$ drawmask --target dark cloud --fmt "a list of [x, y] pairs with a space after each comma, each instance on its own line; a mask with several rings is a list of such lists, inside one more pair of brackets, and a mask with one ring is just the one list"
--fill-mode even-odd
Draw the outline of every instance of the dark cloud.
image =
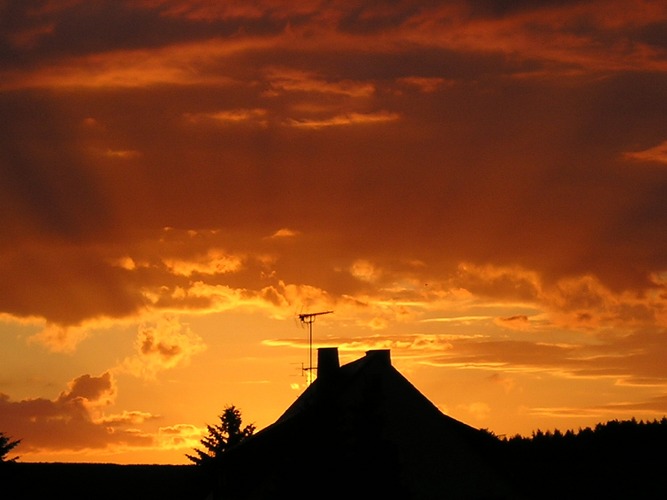
[[112, 430], [105, 422], [97, 422], [91, 414], [90, 405], [98, 403], [110, 394], [112, 390], [110, 377], [108, 373], [98, 377], [84, 375], [72, 381], [69, 391], [65, 391], [55, 401], [42, 398], [13, 401], [6, 395], [0, 393], [0, 426], [13, 436], [21, 436], [21, 450], [26, 453], [46, 448], [57, 450], [77, 450], [89, 448], [104, 448], [113, 444], [123, 444], [145, 446], [151, 444], [152, 439], [133, 432], [117, 428]]
[[62, 393], [58, 398], [58, 402], [66, 403], [77, 399], [84, 400], [88, 402], [96, 402], [102, 398], [112, 396], [114, 391], [111, 374], [107, 372], [98, 377], [93, 377], [87, 374], [76, 378], [70, 383], [70, 390]]
[[110, 225], [109, 208], [92, 172], [88, 170], [77, 148], [76, 139], [71, 121], [60, 115], [59, 103], [46, 96], [28, 92], [12, 92], [0, 94], [0, 112], [4, 117], [0, 130], [0, 178], [3, 185], [2, 221], [6, 232], [30, 230], [75, 242], [80, 242]]
[[269, 14], [258, 18], [241, 16], [222, 19], [210, 19], [188, 16], [185, 9], [178, 15], [169, 15], [171, 5], [180, 2], [162, 2], [152, 5], [148, 3], [104, 0], [93, 2], [79, 1], [64, 3], [60, 7], [42, 2], [7, 2], [0, 26], [3, 36], [0, 45], [0, 53], [7, 66], [27, 67], [48, 60], [116, 51], [140, 49], [154, 49], [179, 43], [203, 40], [215, 37], [231, 37], [241, 32], [246, 36], [265, 36], [284, 31], [286, 21], [273, 19]]
[[[461, 364], [503, 372], [505, 367], [517, 371], [538, 372], [555, 370], [566, 373], [573, 377], [615, 378], [620, 383], [627, 384], [650, 385], [663, 383], [667, 376], [667, 372], [657, 359], [664, 354], [664, 346], [660, 345], [659, 335], [664, 335], [664, 331], [650, 334], [643, 332], [637, 333], [620, 342], [603, 343], [591, 345], [503, 340], [499, 341], [488, 338], [453, 339], [449, 341], [451, 347], [445, 352], [440, 352], [431, 358], [430, 362], [445, 365], [456, 365]], [[510, 317], [508, 321], [522, 321]], [[627, 354], [631, 345], [633, 354]]]
[[555, 8], [592, 4], [591, 0], [541, 0], [539, 1], [523, 0], [508, 2], [501, 0], [481, 0], [479, 1], [473, 0], [466, 2], [473, 15], [477, 16], [495, 18], [501, 18], [526, 11], [547, 10]]
[[0, 261], [0, 271], [4, 280], [0, 288], [0, 307], [6, 312], [21, 317], [43, 317], [55, 323], [67, 325], [77, 324], [86, 319], [104, 317], [123, 317], [136, 312], [143, 302], [139, 286], [126, 270], [110, 265], [107, 261], [104, 253], [91, 248], [62, 246], [47, 243], [46, 249], [33, 249], [23, 246], [18, 250], [5, 250]]
[[661, 50], [667, 49], [667, 23], [663, 20], [656, 20], [656, 22], [648, 24], [638, 29], [635, 35], [637, 40], [658, 48], [663, 49]]
[[420, 14], [438, 4], [440, 2], [429, 1], [425, 2], [405, 1], [388, 3], [384, 2], [373, 1], [369, 2], [350, 2], [349, 8], [343, 10], [337, 26], [341, 31], [359, 34], [370, 34], [397, 29], [416, 15]]
[[[167, 307], [179, 302], [193, 308], [211, 305], [205, 297], [174, 298], [170, 290], [188, 285], [188, 277], [171, 274], [160, 257], [171, 255], [161, 242], [164, 228], [219, 231], [207, 244], [240, 253], [274, 252], [273, 269], [253, 264], [231, 274], [201, 277], [205, 282], [258, 291], [269, 284], [258, 276], [275, 271], [276, 280], [312, 283], [343, 297], [367, 286], [339, 271], [361, 257], [399, 271], [399, 262], [418, 260], [426, 265], [412, 272], [426, 280], [451, 278], [461, 262], [529, 269], [551, 284], [567, 277], [593, 275], [612, 290], [646, 289], [651, 274], [667, 268], [664, 203], [667, 181], [664, 168], [649, 168], [626, 153], [648, 150], [664, 142], [665, 75], [657, 70], [601, 74], [573, 56], [519, 49], [478, 50], [453, 44], [444, 26], [441, 38], [428, 43], [413, 36], [426, 11], [445, 12], [445, 5], [415, 3], [338, 5], [319, 17], [314, 9], [257, 8], [234, 11], [179, 2], [133, 4], [118, 2], [73, 2], [61, 8], [45, 3], [19, 5], [11, 2], [4, 8], [14, 22], [4, 24], [5, 43], [41, 24], [54, 26], [28, 46], [11, 46], [42, 61], [15, 81], [41, 90], [5, 90], [0, 97], [3, 115], [1, 151], [3, 249], [12, 249], [2, 257], [2, 309], [20, 316], [38, 315], [66, 325], [97, 316], [134, 314], [146, 302], [139, 290], [162, 288], [157, 305]], [[113, 85], [122, 60], [108, 53], [169, 46], [187, 60], [178, 62], [197, 78], [172, 76], [168, 52], [156, 53], [157, 65], [135, 73], [159, 84]], [[558, 32], [549, 12], [558, 7], [567, 20], [571, 2], [503, 7], [497, 2], [486, 2], [480, 7], [490, 22], [528, 11]], [[534, 297], [533, 283], [491, 281], [466, 284], [477, 293], [515, 298]], [[305, 236], [289, 249], [260, 242], [280, 228], [299, 230]], [[280, 33], [289, 18], [300, 20], [271, 45], [261, 43], [225, 53], [227, 40], [248, 41]], [[64, 60], [68, 69], [93, 71], [59, 83], [57, 71], [40, 83], [45, 65], [58, 69]], [[437, 78], [448, 83], [428, 93], [405, 86], [405, 78]], [[337, 21], [334, 43], [320, 44], [313, 33], [333, 36], [321, 27]], [[109, 263], [128, 256], [147, 264], [127, 270]], [[368, 37], [368, 47], [349, 42], [347, 36]], [[103, 85], [94, 82], [96, 71], [108, 75]], [[71, 58], [93, 53], [97, 59]], [[564, 77], [563, 68], [578, 70]]]

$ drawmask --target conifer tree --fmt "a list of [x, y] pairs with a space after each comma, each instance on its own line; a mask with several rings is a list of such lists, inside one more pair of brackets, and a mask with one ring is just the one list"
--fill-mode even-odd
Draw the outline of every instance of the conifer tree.
[[234, 446], [253, 434], [255, 430], [255, 426], [250, 424], [241, 429], [242, 419], [241, 412], [233, 405], [227, 406], [219, 417], [221, 423], [217, 425], [207, 425], [208, 435], [200, 441], [204, 449], [195, 448], [196, 455], [185, 454], [192, 462], [198, 465], [205, 465], [220, 457], [225, 451]]
[[14, 462], [20, 457], [15, 457], [11, 459], [7, 459], [7, 454], [21, 442], [21, 440], [12, 441], [10, 437], [4, 435], [4, 433], [0, 432], [0, 462]]

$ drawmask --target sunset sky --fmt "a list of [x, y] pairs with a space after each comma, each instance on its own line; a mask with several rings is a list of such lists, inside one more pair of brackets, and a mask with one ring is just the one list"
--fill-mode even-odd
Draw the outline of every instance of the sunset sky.
[[661, 1], [341, 0], [0, 0], [0, 431], [23, 442], [12, 451], [23, 461], [182, 463], [226, 405], [236, 405], [246, 422], [261, 428], [273, 422], [307, 386], [301, 367], [308, 364], [308, 329], [298, 322], [298, 313], [333, 310], [313, 324], [313, 346], [338, 346], [343, 364], [358, 358], [368, 349], [390, 348], [394, 366], [447, 415], [499, 435], [529, 435], [537, 429], [575, 430], [614, 419], [660, 420], [667, 412], [667, 4]]

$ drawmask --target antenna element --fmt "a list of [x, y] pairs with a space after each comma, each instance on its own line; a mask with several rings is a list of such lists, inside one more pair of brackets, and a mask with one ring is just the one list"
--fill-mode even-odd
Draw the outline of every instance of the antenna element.
[[309, 375], [308, 378], [308, 385], [312, 382], [313, 378], [312, 373], [313, 369], [312, 342], [312, 326], [317, 316], [333, 313], [333, 311], [322, 311], [324, 312], [308, 313], [303, 313], [298, 315], [299, 319], [302, 324], [308, 324], [309, 330], [309, 364], [308, 368], [303, 368], [303, 371], [307, 371]]

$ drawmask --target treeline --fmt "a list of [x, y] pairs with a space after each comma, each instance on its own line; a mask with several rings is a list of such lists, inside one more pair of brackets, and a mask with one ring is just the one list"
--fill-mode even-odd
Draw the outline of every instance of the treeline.
[[500, 469], [530, 498], [667, 498], [667, 479], [665, 475], [665, 451], [667, 447], [667, 418], [652, 421], [614, 420], [574, 431], [536, 431], [529, 437], [518, 436], [497, 438], [495, 459]]

